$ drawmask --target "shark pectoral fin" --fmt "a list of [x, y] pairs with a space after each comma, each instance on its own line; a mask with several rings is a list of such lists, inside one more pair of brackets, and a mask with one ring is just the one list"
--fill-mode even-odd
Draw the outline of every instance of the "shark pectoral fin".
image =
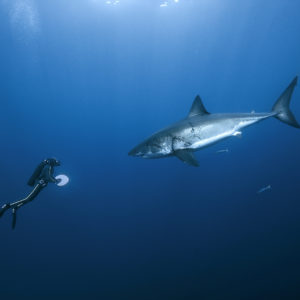
[[186, 150], [178, 150], [174, 152], [174, 155], [178, 158], [185, 163], [190, 165], [193, 166], [197, 167], [199, 166], [198, 162], [194, 156], [194, 154], [193, 153]]

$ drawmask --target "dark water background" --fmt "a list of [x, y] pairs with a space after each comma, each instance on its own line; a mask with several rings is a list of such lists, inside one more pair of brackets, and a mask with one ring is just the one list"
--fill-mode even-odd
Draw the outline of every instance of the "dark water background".
[[[196, 153], [200, 168], [192, 168], [173, 158], [157, 160], [144, 160], [127, 156], [128, 151], [145, 137], [164, 126], [185, 117], [195, 96], [199, 92], [209, 112], [232, 112], [269, 111], [275, 100], [300, 70], [300, 2], [295, 0], [286, 1], [182, 0], [161, 7], [162, 1], [121, 0], [110, 4], [100, 0], [68, 1], [0, 0], [0, 90], [1, 94], [0, 129], [1, 204], [19, 199], [31, 191], [26, 183], [34, 167], [45, 157], [55, 156], [63, 162], [57, 173], [69, 174], [72, 182], [62, 189], [50, 184], [35, 201], [19, 210], [17, 230], [11, 231], [11, 217], [9, 213], [0, 220], [1, 244], [0, 290], [1, 299], [253, 299], [300, 299], [300, 190], [299, 179], [300, 131], [274, 119], [266, 121], [244, 130], [242, 139], [234, 138]], [[298, 85], [293, 95], [292, 110], [300, 121], [300, 89]], [[270, 183], [273, 188], [257, 196], [256, 191]], [[216, 150], [229, 148], [230, 153], [216, 154]]]

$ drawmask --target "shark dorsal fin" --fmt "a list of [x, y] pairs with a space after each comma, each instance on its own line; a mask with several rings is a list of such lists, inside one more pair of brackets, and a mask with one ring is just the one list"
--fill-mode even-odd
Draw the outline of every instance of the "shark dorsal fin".
[[204, 115], [209, 114], [205, 108], [199, 95], [197, 95], [196, 98], [195, 98], [189, 113], [188, 116], [188, 117], [192, 117], [196, 115]]

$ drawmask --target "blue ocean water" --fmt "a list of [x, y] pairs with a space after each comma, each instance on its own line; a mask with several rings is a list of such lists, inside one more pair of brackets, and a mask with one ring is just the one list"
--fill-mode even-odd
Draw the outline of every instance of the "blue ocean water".
[[[195, 96], [199, 94], [209, 112], [268, 112], [278, 97], [300, 70], [300, 2], [295, 0], [252, 1], [216, 0], [143, 1], [131, 0], [108, 1], [102, 0], [70, 1], [0, 0], [0, 80], [1, 102], [0, 116], [1, 158], [1, 204], [20, 199], [31, 191], [26, 183], [36, 165], [44, 158], [54, 156], [61, 160], [62, 164], [55, 173], [68, 174], [71, 183], [64, 187], [49, 185], [36, 200], [20, 209], [16, 229], [12, 232], [10, 212], [0, 218], [1, 248], [1, 264], [0, 273], [1, 299], [262, 299], [300, 299], [300, 222], [299, 175], [300, 131], [272, 118], [244, 130], [242, 139], [232, 138], [196, 153], [200, 168], [189, 167], [175, 158], [145, 160], [127, 156], [129, 150], [155, 131], [185, 117]], [[291, 107], [300, 122], [300, 86], [294, 90]], [[257, 191], [268, 184], [273, 188], [258, 195]], [[215, 152], [228, 147], [229, 153]]]

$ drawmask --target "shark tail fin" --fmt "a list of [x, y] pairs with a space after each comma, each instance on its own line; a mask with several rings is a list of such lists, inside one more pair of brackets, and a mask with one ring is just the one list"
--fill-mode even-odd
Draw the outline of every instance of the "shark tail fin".
[[298, 128], [300, 128], [300, 126], [289, 107], [290, 102], [293, 91], [297, 83], [297, 81], [298, 77], [296, 76], [290, 84], [284, 91], [275, 103], [271, 111], [275, 113], [275, 117], [281, 121], [291, 126]]

